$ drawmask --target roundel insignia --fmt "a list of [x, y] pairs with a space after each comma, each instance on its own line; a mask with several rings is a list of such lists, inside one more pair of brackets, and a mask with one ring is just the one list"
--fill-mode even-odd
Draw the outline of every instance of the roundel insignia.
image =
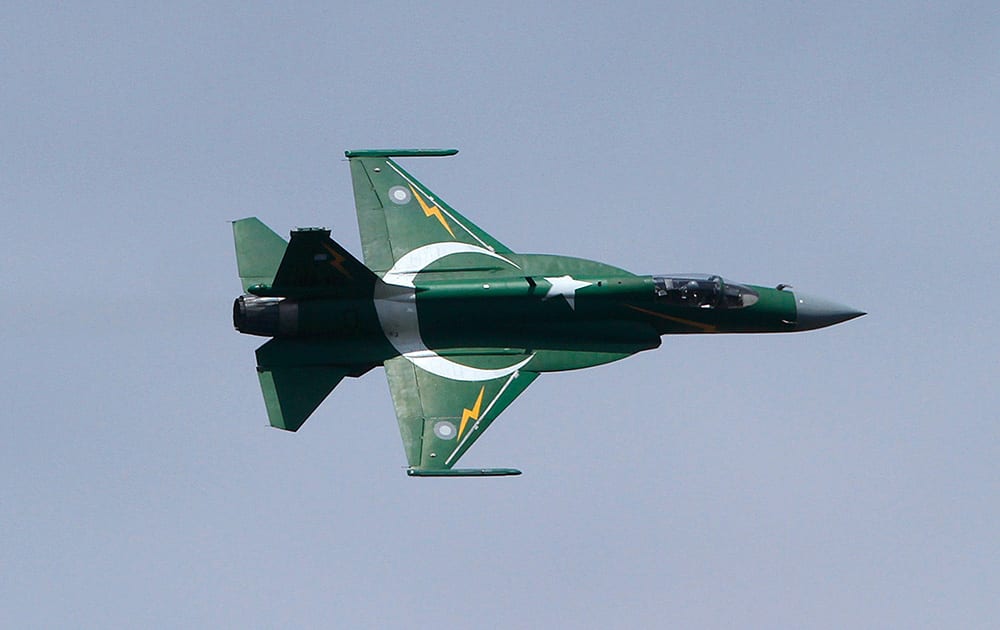
[[388, 191], [388, 198], [394, 203], [398, 205], [404, 205], [410, 202], [412, 195], [409, 189], [403, 186], [393, 186]]
[[454, 424], [448, 421], [440, 421], [434, 424], [433, 431], [437, 437], [443, 440], [450, 440], [456, 438], [456, 428]]

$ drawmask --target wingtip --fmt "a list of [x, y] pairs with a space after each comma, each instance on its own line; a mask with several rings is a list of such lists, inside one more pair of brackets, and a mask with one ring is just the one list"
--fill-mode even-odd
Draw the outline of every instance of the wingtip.
[[484, 468], [462, 469], [430, 469], [408, 468], [407, 475], [413, 477], [470, 477], [493, 476], [515, 476], [523, 474], [520, 470], [509, 468]]
[[388, 149], [364, 149], [346, 150], [344, 155], [348, 158], [373, 157], [441, 157], [452, 156], [458, 153], [458, 148], [405, 149], [397, 148], [392, 148]]

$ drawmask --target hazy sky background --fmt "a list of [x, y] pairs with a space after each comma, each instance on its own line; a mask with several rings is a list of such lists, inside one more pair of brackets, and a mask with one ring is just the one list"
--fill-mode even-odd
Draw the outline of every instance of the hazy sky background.
[[[0, 312], [4, 363], [0, 484], [0, 625], [7, 627], [810, 627], [994, 627], [1000, 612], [1000, 426], [998, 410], [1000, 12], [994, 3], [703, 3], [515, 4], [431, 3], [174, 3], [140, 10], [128, 3], [5, 3], [0, 25], [0, 246], [6, 306]], [[465, 465], [520, 467], [523, 477], [496, 479], [410, 479], [382, 370], [342, 384], [297, 435], [268, 428], [252, 357], [260, 341], [232, 330], [231, 305], [239, 290], [229, 220], [255, 214], [282, 234], [296, 226], [328, 225], [338, 241], [360, 256], [346, 147], [460, 147], [457, 158], [405, 161], [405, 166], [455, 207], [517, 251], [577, 255], [644, 273], [699, 271], [770, 286], [782, 282], [871, 312], [869, 316], [831, 329], [794, 335], [668, 337], [661, 348], [606, 367], [539, 378], [462, 460]]]

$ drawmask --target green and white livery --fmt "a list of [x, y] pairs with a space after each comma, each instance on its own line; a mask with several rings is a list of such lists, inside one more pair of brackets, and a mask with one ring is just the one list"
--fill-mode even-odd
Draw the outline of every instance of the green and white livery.
[[863, 315], [859, 311], [794, 292], [784, 285], [773, 288], [729, 282], [715, 275], [637, 275], [603, 263], [564, 256], [518, 254], [463, 216], [401, 167], [393, 158], [455, 155], [456, 149], [348, 151], [364, 264], [331, 239], [329, 229], [296, 229], [287, 242], [254, 217], [233, 222], [239, 273], [245, 291], [234, 303], [234, 325], [242, 333], [272, 338], [256, 351], [258, 375], [271, 425], [295, 432], [345, 377], [357, 377], [378, 366], [385, 367], [411, 476], [519, 475], [511, 468], [456, 468], [457, 462], [488, 427], [541, 373], [577, 369], [611, 362], [660, 345], [662, 334], [786, 332], [819, 328]]

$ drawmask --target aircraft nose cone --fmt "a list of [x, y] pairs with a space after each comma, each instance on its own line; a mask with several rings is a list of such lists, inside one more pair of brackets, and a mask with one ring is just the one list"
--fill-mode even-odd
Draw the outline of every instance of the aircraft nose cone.
[[795, 292], [797, 312], [796, 330], [811, 330], [826, 327], [865, 315], [865, 312], [818, 297]]

